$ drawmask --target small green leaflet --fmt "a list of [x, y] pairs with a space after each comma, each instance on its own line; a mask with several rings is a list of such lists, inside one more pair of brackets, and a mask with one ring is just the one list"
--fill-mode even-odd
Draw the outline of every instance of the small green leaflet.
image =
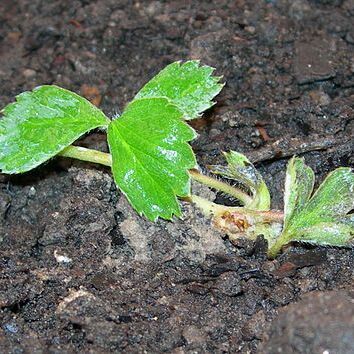
[[98, 109], [85, 99], [70, 91], [54, 86], [40, 86], [29, 92], [25, 92], [17, 96], [17, 101], [5, 107], [2, 112], [4, 116], [0, 121], [0, 171], [11, 174], [29, 171], [57, 154], [87, 132], [95, 128], [108, 126], [110, 120]]
[[312, 169], [305, 165], [303, 160], [298, 158], [293, 158], [288, 165], [285, 193], [285, 219], [284, 228], [280, 238], [286, 243], [292, 241], [315, 243], [320, 245], [343, 246], [347, 245], [354, 238], [354, 219], [353, 214], [347, 214], [354, 209], [354, 174], [350, 168], [339, 168], [330, 173], [311, 197], [314, 181], [314, 177]]
[[143, 98], [133, 100], [120, 117], [111, 123], [108, 130], [108, 141], [112, 157], [112, 169], [115, 182], [127, 197], [130, 202], [137, 211], [153, 221], [160, 217], [171, 219], [173, 215], [181, 216], [180, 207], [176, 196], [188, 196], [190, 189], [190, 178], [187, 171], [197, 165], [194, 154], [187, 142], [195, 138], [196, 134], [193, 129], [183, 122], [183, 113], [165, 98]]
[[269, 210], [270, 206], [270, 196], [269, 191], [261, 175], [250, 161], [243, 154], [233, 151], [228, 152], [223, 152], [228, 165], [224, 166], [218, 165], [210, 166], [211, 172], [233, 180], [235, 180], [242, 184], [244, 188], [252, 193], [252, 203], [245, 205], [248, 209], [259, 210]]
[[184, 63], [176, 62], [170, 64], [144, 86], [137, 94], [135, 99], [151, 97], [165, 97], [178, 107], [183, 113], [183, 117], [188, 120], [198, 118], [202, 112], [214, 105], [213, 98], [220, 92], [224, 85], [219, 83], [220, 77], [212, 76], [214, 69], [208, 66], [200, 66], [198, 61], [188, 61]]

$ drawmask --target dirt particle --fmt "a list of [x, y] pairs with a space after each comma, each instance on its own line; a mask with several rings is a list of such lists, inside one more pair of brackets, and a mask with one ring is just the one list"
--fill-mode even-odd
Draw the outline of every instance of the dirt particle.
[[233, 297], [238, 295], [242, 293], [241, 280], [240, 276], [235, 272], [227, 272], [222, 274], [221, 274], [217, 281], [215, 285], [215, 288], [223, 294], [227, 296]]
[[36, 71], [32, 69], [25, 69], [23, 72], [23, 74], [26, 79], [30, 79], [34, 77], [36, 75]]
[[127, 241], [134, 251], [135, 255], [135, 260], [139, 262], [148, 262], [151, 258], [150, 252], [148, 244], [148, 237], [146, 231], [140, 224], [138, 220], [134, 218], [128, 218], [120, 224], [120, 231], [124, 234]]
[[249, 341], [255, 339], [261, 339], [265, 325], [266, 321], [266, 317], [264, 311], [258, 311], [247, 321], [245, 325], [242, 329], [242, 333], [243, 339]]
[[303, 84], [328, 79], [335, 76], [335, 73], [331, 56], [331, 47], [333, 47], [333, 41], [325, 38], [316, 38], [311, 42], [307, 42], [297, 41], [295, 45], [295, 52], [296, 54], [294, 62], [294, 69], [296, 78], [299, 84]]
[[54, 250], [54, 256], [57, 262], [59, 263], [68, 264], [66, 263], [71, 263], [72, 261], [73, 260], [64, 254], [60, 254], [57, 250]]
[[202, 344], [205, 343], [206, 339], [205, 334], [203, 330], [193, 325], [191, 325], [183, 328], [182, 334], [188, 345], [197, 345], [197, 346]]
[[82, 84], [80, 91], [82, 95], [86, 98], [94, 105], [98, 107], [100, 105], [102, 98], [102, 96], [97, 86], [92, 86], [85, 84], [83, 86]]
[[279, 315], [274, 321], [266, 335], [265, 342], [259, 350], [263, 353], [304, 353], [304, 354], [329, 352], [330, 353], [350, 353], [354, 352], [354, 310], [353, 301], [345, 292], [337, 291], [331, 292], [313, 292], [304, 296], [299, 302], [289, 305], [279, 311]]
[[310, 91], [309, 94], [310, 98], [312, 99], [315, 104], [322, 106], [326, 106], [330, 104], [331, 100], [330, 96], [324, 92], [322, 91], [312, 90], [314, 91]]

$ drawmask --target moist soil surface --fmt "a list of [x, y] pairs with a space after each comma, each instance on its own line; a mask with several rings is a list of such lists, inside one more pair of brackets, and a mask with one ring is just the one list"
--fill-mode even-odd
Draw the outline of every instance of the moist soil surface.
[[[353, 288], [354, 255], [352, 250], [291, 245], [274, 261], [265, 256], [266, 244], [260, 236], [255, 243], [241, 240], [234, 246], [191, 205], [183, 204], [183, 220], [149, 222], [137, 215], [116, 188], [107, 169], [80, 162], [57, 158], [32, 172], [18, 176], [0, 176], [0, 353], [163, 353], [323, 353], [354, 353]], [[176, 60], [197, 59], [216, 68], [216, 73], [223, 76], [226, 84], [214, 107], [192, 124], [200, 136], [193, 144], [202, 170], [208, 164], [222, 163], [221, 152], [231, 149], [245, 153], [262, 172], [271, 190], [274, 208], [281, 208], [285, 166], [293, 154], [304, 156], [321, 182], [328, 172], [339, 166], [354, 166], [354, 0], [305, 0], [131, 1], [119, 0], [75, 1], [58, 0], [0, 0], [0, 107], [14, 100], [14, 95], [42, 84], [56, 84], [84, 95], [112, 117], [120, 112], [141, 86], [166, 65]], [[83, 146], [107, 151], [104, 133], [96, 132], [78, 142]], [[205, 188], [194, 186], [196, 192], [217, 201], [234, 202]]]

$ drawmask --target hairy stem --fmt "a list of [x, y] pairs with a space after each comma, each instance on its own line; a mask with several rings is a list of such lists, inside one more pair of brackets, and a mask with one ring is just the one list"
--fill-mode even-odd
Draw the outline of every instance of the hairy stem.
[[[63, 150], [58, 155], [62, 156], [95, 163], [101, 164], [110, 167], [112, 166], [112, 158], [110, 154], [91, 149], [71, 145]], [[245, 205], [246, 205], [252, 202], [252, 198], [240, 189], [233, 187], [226, 183], [215, 179], [208, 176], [203, 175], [199, 172], [194, 169], [189, 171], [191, 178], [197, 181], [210, 187], [221, 191], [229, 195], [234, 197], [239, 200]]]
[[81, 147], [71, 145], [60, 152], [58, 155], [62, 156], [95, 163], [111, 167], [112, 165], [112, 159], [110, 154], [91, 149], [89, 149]]
[[202, 174], [194, 168], [193, 170], [189, 170], [189, 175], [195, 180], [212, 188], [216, 189], [229, 195], [241, 201], [243, 205], [248, 205], [252, 202], [252, 198], [247, 194], [241, 190], [226, 183], [213, 178]]
[[[72, 158], [84, 161], [96, 163], [110, 167], [112, 166], [112, 159], [111, 154], [102, 152], [95, 150], [71, 145], [59, 153], [60, 156]], [[240, 189], [231, 186], [223, 182], [208, 176], [203, 175], [194, 169], [189, 171], [191, 178], [212, 188], [214, 188], [230, 195], [236, 198], [246, 205], [252, 202], [252, 198]], [[197, 196], [192, 195], [189, 200], [201, 208], [206, 215], [215, 214], [215, 212], [220, 212], [234, 209], [234, 208], [216, 204]], [[256, 215], [265, 220], [282, 222], [283, 216], [282, 212], [273, 210], [267, 211], [259, 211], [234, 207], [238, 210], [243, 209], [246, 213]]]
[[229, 211], [229, 212], [236, 211], [243, 214], [257, 217], [264, 222], [275, 222], [282, 223], [284, 215], [282, 211], [274, 210], [265, 211], [253, 210], [242, 207], [230, 207], [222, 205], [217, 204], [210, 201], [199, 196], [193, 195], [190, 197], [190, 201], [196, 204], [202, 211], [206, 216], [217, 215]]

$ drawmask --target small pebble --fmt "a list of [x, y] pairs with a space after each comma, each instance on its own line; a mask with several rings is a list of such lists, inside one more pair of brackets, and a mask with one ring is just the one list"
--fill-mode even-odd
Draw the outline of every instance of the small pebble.
[[35, 187], [31, 186], [29, 190], [28, 195], [31, 197], [35, 196], [36, 192], [36, 191]]
[[54, 252], [54, 256], [57, 262], [60, 263], [65, 263], [65, 264], [73, 262], [71, 261], [73, 260], [65, 255], [60, 255], [57, 251], [56, 249]]
[[23, 74], [26, 78], [30, 79], [28, 78], [32, 78], [36, 75], [36, 71], [32, 69], [27, 69], [23, 70]]
[[209, 133], [209, 137], [211, 138], [215, 137], [221, 133], [221, 131], [217, 129], [213, 128], [212, 128]]
[[248, 33], [253, 34], [256, 32], [256, 28], [253, 26], [246, 26], [245, 29]]
[[314, 90], [309, 92], [309, 95], [312, 101], [316, 104], [321, 106], [325, 106], [329, 104], [330, 104], [331, 100], [330, 96], [324, 92], [320, 90]]
[[18, 332], [18, 328], [16, 324], [10, 323], [5, 323], [3, 329], [4, 327], [5, 331], [9, 332], [14, 334]]

